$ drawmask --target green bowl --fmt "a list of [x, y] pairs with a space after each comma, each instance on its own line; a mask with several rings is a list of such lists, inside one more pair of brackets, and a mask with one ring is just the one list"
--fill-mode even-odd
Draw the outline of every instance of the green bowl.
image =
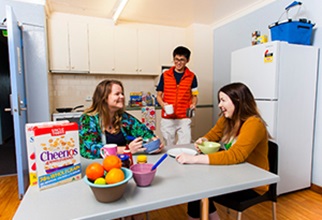
[[220, 143], [208, 141], [204, 141], [203, 143], [199, 145], [198, 143], [198, 146], [202, 153], [207, 154], [213, 153], [218, 151], [219, 150], [221, 145], [220, 144]]

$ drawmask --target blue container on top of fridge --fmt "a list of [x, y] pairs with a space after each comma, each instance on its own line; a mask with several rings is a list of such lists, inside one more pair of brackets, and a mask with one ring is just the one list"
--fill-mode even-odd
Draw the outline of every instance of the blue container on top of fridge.
[[[299, 10], [298, 11], [294, 16], [300, 11], [300, 7], [303, 3], [295, 1], [286, 7], [284, 12], [280, 17], [278, 21], [268, 26], [271, 32], [271, 40], [274, 41], [278, 40], [279, 41], [286, 41], [286, 42], [294, 44], [311, 45], [312, 39], [313, 26], [316, 24], [311, 23], [311, 21], [305, 18], [301, 18], [297, 20], [293, 18], [289, 18], [288, 14], [289, 10], [295, 7], [295, 6], [299, 6]], [[285, 13], [287, 17], [287, 20], [282, 22], [280, 20], [283, 16]]]

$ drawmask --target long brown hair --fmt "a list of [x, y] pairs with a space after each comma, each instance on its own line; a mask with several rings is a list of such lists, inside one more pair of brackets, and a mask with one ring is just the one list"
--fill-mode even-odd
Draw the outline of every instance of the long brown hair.
[[86, 108], [85, 113], [92, 116], [98, 114], [99, 114], [101, 130], [105, 132], [105, 126], [106, 126], [111, 122], [112, 122], [115, 129], [115, 133], [118, 133], [120, 131], [122, 116], [125, 110], [125, 105], [123, 105], [123, 108], [117, 111], [114, 116], [113, 118], [110, 118], [108, 105], [107, 100], [109, 95], [112, 91], [112, 85], [116, 84], [117, 85], [121, 86], [123, 92], [124, 94], [124, 88], [121, 82], [117, 80], [102, 80], [97, 86], [93, 94], [91, 106], [87, 109]]
[[[224, 128], [222, 141], [225, 143], [229, 142], [230, 138], [234, 138], [238, 136], [240, 128], [247, 119], [252, 116], [255, 116], [261, 119], [266, 126], [265, 122], [262, 118], [259, 112], [254, 98], [250, 90], [247, 86], [242, 83], [232, 83], [222, 87], [218, 92], [218, 103], [220, 102], [219, 93], [222, 92], [226, 94], [231, 100], [234, 105], [235, 109], [231, 119], [226, 118], [225, 123], [225, 128]], [[219, 114], [222, 115], [222, 113]]]

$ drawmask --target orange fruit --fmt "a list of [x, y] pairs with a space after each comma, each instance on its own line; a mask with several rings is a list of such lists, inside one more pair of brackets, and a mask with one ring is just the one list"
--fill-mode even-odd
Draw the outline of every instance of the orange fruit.
[[113, 168], [106, 174], [105, 179], [106, 183], [108, 184], [112, 184], [117, 183], [123, 180], [124, 180], [125, 177], [123, 171], [121, 169], [117, 168]]
[[90, 164], [89, 164], [86, 169], [86, 175], [89, 180], [94, 181], [98, 178], [104, 176], [104, 170], [103, 166], [99, 163], [98, 162], [94, 162]]
[[114, 155], [110, 155], [106, 157], [105, 157], [103, 161], [103, 166], [105, 170], [106, 171], [108, 172], [109, 171], [113, 168], [121, 168], [122, 164], [122, 162], [120, 158], [118, 156]]

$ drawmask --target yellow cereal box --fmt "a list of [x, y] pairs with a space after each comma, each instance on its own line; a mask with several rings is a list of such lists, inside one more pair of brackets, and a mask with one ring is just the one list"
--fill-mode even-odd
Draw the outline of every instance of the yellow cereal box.
[[53, 125], [34, 126], [34, 144], [38, 186], [41, 190], [76, 180], [81, 179], [81, 175], [80, 152], [79, 148], [78, 125], [75, 123], [64, 123]]
[[34, 132], [34, 128], [38, 126], [46, 126], [64, 123], [70, 122], [68, 120], [64, 120], [62, 121], [40, 122], [41, 123], [27, 123], [25, 126], [26, 139], [27, 149], [28, 160], [29, 174], [30, 185], [33, 186], [37, 185], [37, 172], [35, 152], [34, 143], [35, 143]]

